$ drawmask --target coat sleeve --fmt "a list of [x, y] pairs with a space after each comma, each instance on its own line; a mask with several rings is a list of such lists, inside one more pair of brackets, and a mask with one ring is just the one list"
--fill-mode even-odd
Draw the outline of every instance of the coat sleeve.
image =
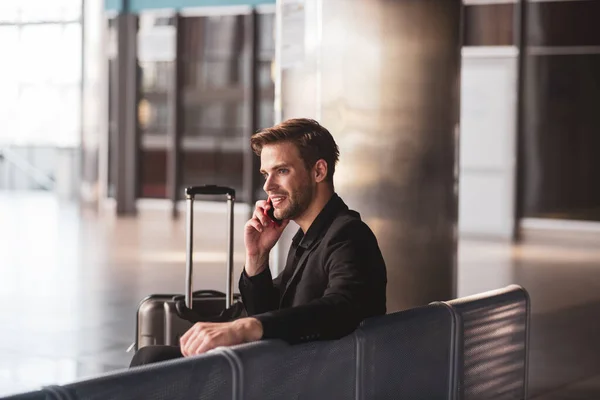
[[239, 283], [239, 288], [244, 306], [249, 316], [278, 309], [279, 303], [279, 299], [278, 278], [274, 282], [268, 265], [265, 270], [255, 276], [249, 277], [244, 270], [241, 275]]
[[353, 332], [364, 318], [375, 315], [385, 314], [385, 289], [386, 283], [385, 266], [374, 236], [368, 227], [358, 220], [327, 243], [323, 259], [323, 267], [328, 277], [328, 284], [323, 296], [304, 305], [263, 313], [255, 316], [263, 325], [263, 339], [276, 338], [285, 340], [291, 343], [321, 339], [337, 339]]

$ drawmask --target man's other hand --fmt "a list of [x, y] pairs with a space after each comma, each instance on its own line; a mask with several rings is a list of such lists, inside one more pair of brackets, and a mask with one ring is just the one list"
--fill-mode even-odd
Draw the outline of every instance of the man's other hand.
[[232, 322], [222, 323], [205, 323], [199, 322], [192, 326], [180, 339], [180, 345], [182, 354], [186, 357], [201, 354], [220, 346], [231, 346], [261, 339], [263, 332], [262, 325], [260, 321], [254, 318], [243, 318]]

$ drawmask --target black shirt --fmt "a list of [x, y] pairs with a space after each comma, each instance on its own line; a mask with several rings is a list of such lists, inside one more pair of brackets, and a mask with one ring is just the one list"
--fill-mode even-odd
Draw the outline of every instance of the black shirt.
[[386, 313], [386, 268], [376, 238], [357, 212], [350, 210], [338, 195], [334, 194], [304, 235], [301, 228], [293, 238], [284, 271], [273, 281], [269, 268], [250, 278], [243, 272], [238, 285], [248, 314], [260, 320], [263, 326], [263, 338], [278, 338], [293, 342], [320, 339], [336, 339], [352, 332], [362, 320], [369, 317]]

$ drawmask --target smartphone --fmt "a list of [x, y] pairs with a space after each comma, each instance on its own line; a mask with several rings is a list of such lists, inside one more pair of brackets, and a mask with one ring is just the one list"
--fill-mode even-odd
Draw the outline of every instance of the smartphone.
[[271, 206], [266, 212], [267, 216], [274, 222], [280, 227], [283, 221], [278, 219], [274, 216], [274, 208], [272, 204], [272, 202], [270, 198], [269, 197], [267, 201], [270, 206]]

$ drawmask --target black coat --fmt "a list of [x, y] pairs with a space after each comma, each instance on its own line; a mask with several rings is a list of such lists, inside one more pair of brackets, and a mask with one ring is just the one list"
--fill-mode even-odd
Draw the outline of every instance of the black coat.
[[349, 209], [339, 196], [335, 194], [317, 217], [305, 235], [300, 229], [293, 240], [284, 271], [273, 281], [269, 268], [250, 278], [243, 272], [239, 284], [240, 292], [248, 314], [260, 320], [263, 326], [263, 338], [278, 338], [291, 342], [297, 342], [321, 339], [337, 339], [350, 333], [367, 317], [386, 314], [386, 268], [376, 238], [370, 229], [361, 219], [358, 213]]

